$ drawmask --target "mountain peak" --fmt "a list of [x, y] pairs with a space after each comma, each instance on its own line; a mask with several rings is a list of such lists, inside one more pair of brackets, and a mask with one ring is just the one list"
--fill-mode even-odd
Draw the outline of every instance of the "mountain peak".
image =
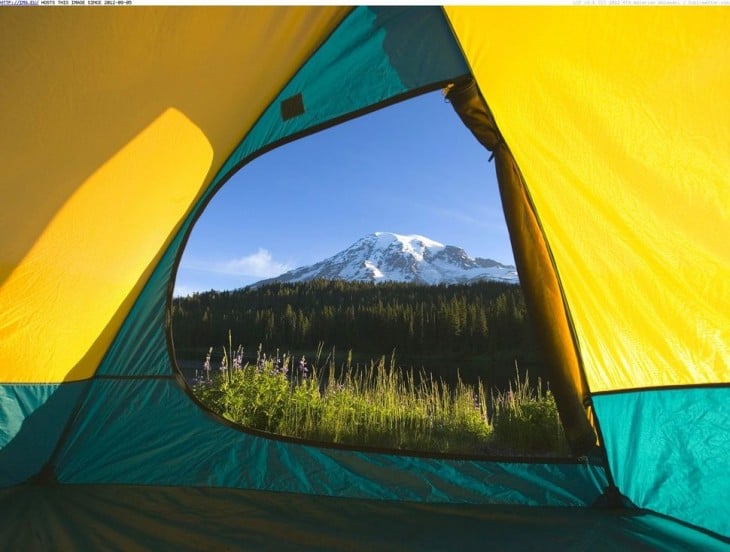
[[361, 238], [344, 250], [320, 262], [292, 270], [277, 277], [257, 282], [255, 287], [270, 283], [296, 282], [317, 279], [336, 279], [352, 281], [387, 281], [410, 282], [434, 285], [456, 283], [466, 283], [483, 280], [492, 280], [517, 283], [518, 277], [514, 266], [502, 264], [490, 259], [472, 258], [461, 248], [451, 245], [446, 245], [425, 236], [414, 234], [409, 235], [378, 231]]
[[405, 247], [411, 248], [415, 246], [420, 247], [432, 247], [441, 248], [445, 247], [443, 244], [424, 236], [416, 234], [405, 235], [389, 232], [378, 231], [371, 234], [378, 239], [383, 240], [395, 240], [402, 244]]

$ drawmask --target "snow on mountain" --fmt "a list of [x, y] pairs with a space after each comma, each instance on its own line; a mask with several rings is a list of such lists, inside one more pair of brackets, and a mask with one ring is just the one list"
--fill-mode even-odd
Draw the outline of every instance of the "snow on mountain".
[[489, 259], [471, 257], [460, 247], [445, 245], [420, 235], [403, 235], [387, 232], [376, 232], [362, 238], [344, 250], [324, 260], [309, 266], [300, 267], [273, 278], [260, 281], [253, 285], [257, 287], [265, 284], [306, 281], [318, 278], [354, 281], [385, 281], [410, 282], [434, 285], [442, 283], [466, 283], [483, 280], [489, 280], [519, 283], [515, 267]]

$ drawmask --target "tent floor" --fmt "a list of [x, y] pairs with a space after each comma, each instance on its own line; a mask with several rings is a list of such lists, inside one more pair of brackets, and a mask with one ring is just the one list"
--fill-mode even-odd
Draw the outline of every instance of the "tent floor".
[[647, 512], [577, 508], [456, 504], [426, 504], [340, 498], [244, 490], [100, 485], [24, 485], [0, 490], [0, 547], [5, 550], [124, 550], [345, 550], [349, 551], [500, 550], [729, 550], [729, 543]]

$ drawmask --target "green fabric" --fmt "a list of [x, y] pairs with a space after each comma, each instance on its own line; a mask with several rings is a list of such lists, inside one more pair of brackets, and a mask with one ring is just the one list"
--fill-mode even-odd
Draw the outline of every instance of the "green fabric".
[[637, 391], [597, 395], [593, 399], [597, 416], [600, 421], [612, 472], [620, 491], [640, 508], [646, 508], [710, 530], [730, 538], [730, 477], [728, 471], [730, 450], [730, 387], [697, 387], [673, 389]]
[[17, 484], [37, 474], [49, 458], [58, 441], [67, 421], [79, 398], [87, 382], [75, 382], [60, 384], [0, 384], [0, 486], [8, 486]]
[[456, 504], [425, 504], [333, 498], [316, 496], [210, 488], [202, 489], [154, 487], [62, 485], [56, 487], [24, 486], [0, 491], [0, 540], [7, 550], [79, 551], [244, 550], [385, 552], [539, 550], [606, 552], [637, 550], [669, 552], [695, 550], [706, 552], [727, 550], [728, 544], [651, 514], [581, 508], [529, 507]]
[[159, 379], [103, 379], [94, 382], [73, 433], [59, 457], [56, 469], [58, 480], [64, 483], [117, 483], [174, 486], [205, 486], [243, 488], [350, 497], [432, 502], [459, 502], [570, 506], [588, 506], [596, 500], [607, 483], [603, 468], [579, 463], [514, 463], [473, 460], [453, 460], [326, 448], [249, 434], [224, 424], [198, 407], [173, 378]]

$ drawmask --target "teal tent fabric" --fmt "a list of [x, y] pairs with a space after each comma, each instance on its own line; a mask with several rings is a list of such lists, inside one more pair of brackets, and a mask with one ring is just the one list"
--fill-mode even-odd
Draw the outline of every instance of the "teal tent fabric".
[[607, 511], [587, 508], [454, 504], [430, 504], [326, 497], [296, 494], [209, 488], [184, 488], [102, 485], [66, 485], [57, 487], [23, 486], [0, 491], [0, 541], [10, 550], [98, 550], [126, 552], [140, 550], [240, 550], [312, 551], [393, 552], [516, 550], [557, 550], [608, 552], [635, 550], [673, 552], [696, 550], [715, 552], [727, 550], [728, 545], [677, 523], [647, 512]]
[[730, 477], [728, 473], [730, 450], [730, 388], [705, 386], [670, 389], [642, 390], [600, 394], [593, 397], [596, 413], [600, 420], [609, 460], [617, 486], [636, 506], [686, 520], [730, 538]]
[[[343, 117], [352, 117], [354, 113], [380, 106], [403, 95], [428, 88], [435, 89], [439, 85], [469, 72], [468, 68], [439, 7], [416, 10], [389, 7], [371, 8], [360, 7], [353, 12], [292, 79], [262, 115], [253, 129], [232, 154], [219, 175], [226, 178], [234, 168], [253, 154], [264, 151], [272, 145], [339, 121]], [[299, 94], [302, 98], [304, 114], [284, 121], [281, 113], [281, 103]], [[417, 66], [407, 61], [412, 59], [419, 59]]]
[[39, 473], [43, 468], [57, 444], [76, 405], [82, 392], [88, 384], [84, 382], [59, 384], [0, 384], [0, 487], [18, 484]]
[[576, 460], [495, 462], [482, 459], [443, 458], [347, 449], [309, 444], [246, 432], [228, 425], [196, 405], [173, 378], [140, 378], [136, 379], [101, 379], [94, 382], [89, 395], [95, 398], [86, 402], [55, 466], [58, 482], [74, 484], [100, 483], [198, 487], [203, 486], [253, 489], [363, 498], [431, 502], [460, 502], [587, 507], [596, 501], [607, 485], [604, 468]]

